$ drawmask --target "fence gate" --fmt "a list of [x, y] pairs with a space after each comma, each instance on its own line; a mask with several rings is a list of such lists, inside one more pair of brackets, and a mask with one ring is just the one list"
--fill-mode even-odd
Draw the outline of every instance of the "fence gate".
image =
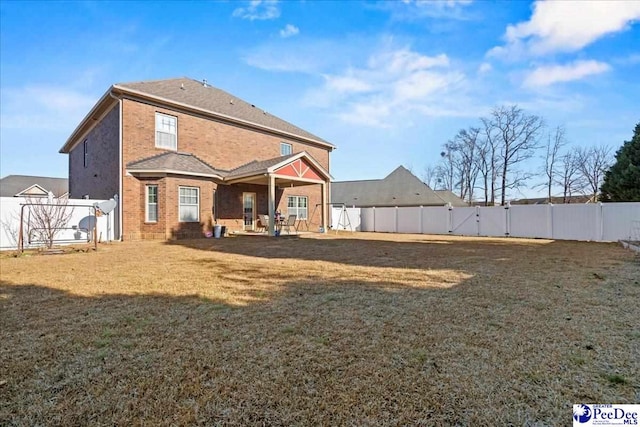
[[461, 208], [457, 208], [450, 210], [451, 216], [451, 226], [450, 233], [457, 235], [479, 235], [479, 212], [477, 207], [465, 207]]

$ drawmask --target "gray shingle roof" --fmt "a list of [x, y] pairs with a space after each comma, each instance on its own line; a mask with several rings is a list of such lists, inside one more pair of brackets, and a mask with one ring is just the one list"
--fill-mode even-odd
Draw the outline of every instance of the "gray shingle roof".
[[428, 186], [404, 167], [400, 166], [384, 179], [373, 180], [333, 182], [331, 186], [331, 203], [344, 203], [348, 206], [370, 207], [401, 206], [443, 206], [448, 202], [440, 197]]
[[194, 155], [188, 153], [172, 152], [166, 152], [161, 154], [128, 163], [126, 169], [132, 172], [153, 171], [171, 172], [183, 174], [194, 175], [218, 176], [223, 177], [227, 172], [220, 170], [214, 168]]
[[262, 109], [220, 89], [189, 78], [176, 78], [164, 80], [123, 83], [117, 83], [114, 87], [132, 90], [201, 109], [213, 113], [220, 114], [264, 127], [270, 128], [332, 146], [329, 142], [290, 123], [270, 114]]
[[470, 206], [459, 197], [452, 192], [448, 190], [434, 190], [436, 194], [454, 207], [467, 207]]
[[233, 178], [237, 176], [241, 176], [254, 173], [258, 173], [264, 171], [273, 166], [295, 156], [300, 153], [296, 153], [288, 155], [276, 157], [271, 159], [260, 161], [253, 161], [238, 167], [230, 171], [226, 176], [227, 180]]
[[66, 178], [45, 177], [39, 176], [15, 175], [8, 175], [0, 180], [0, 197], [12, 197], [21, 192], [36, 184], [38, 185], [47, 191], [51, 191], [56, 197], [60, 197], [68, 192], [68, 179]]

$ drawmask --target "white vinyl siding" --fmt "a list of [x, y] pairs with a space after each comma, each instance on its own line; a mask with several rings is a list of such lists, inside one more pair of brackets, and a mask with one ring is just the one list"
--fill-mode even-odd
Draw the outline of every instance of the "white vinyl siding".
[[158, 185], [146, 185], [146, 210], [146, 222], [158, 222]]
[[288, 143], [281, 142], [280, 146], [281, 156], [284, 156], [292, 154], [292, 145]]
[[306, 196], [288, 196], [288, 215], [296, 215], [297, 219], [302, 220], [306, 220], [308, 213], [308, 202]]
[[160, 113], [156, 113], [156, 132], [155, 147], [170, 150], [177, 150], [177, 117], [167, 115]]
[[179, 187], [179, 222], [199, 222], [199, 189], [195, 187]]

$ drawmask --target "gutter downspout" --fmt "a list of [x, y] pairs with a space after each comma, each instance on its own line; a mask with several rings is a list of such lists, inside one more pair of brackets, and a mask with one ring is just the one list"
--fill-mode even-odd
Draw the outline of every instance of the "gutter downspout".
[[119, 156], [118, 182], [119, 187], [118, 192], [118, 215], [119, 241], [123, 241], [123, 166], [123, 104], [122, 99], [114, 95], [113, 89], [108, 92], [110, 97], [117, 100], [119, 105], [119, 146], [118, 150]]

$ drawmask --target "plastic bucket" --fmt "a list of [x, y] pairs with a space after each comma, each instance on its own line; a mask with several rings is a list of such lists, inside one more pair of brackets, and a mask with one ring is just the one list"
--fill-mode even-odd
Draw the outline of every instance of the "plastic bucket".
[[219, 239], [221, 236], [222, 226], [218, 225], [215, 225], [214, 228], [214, 238]]

